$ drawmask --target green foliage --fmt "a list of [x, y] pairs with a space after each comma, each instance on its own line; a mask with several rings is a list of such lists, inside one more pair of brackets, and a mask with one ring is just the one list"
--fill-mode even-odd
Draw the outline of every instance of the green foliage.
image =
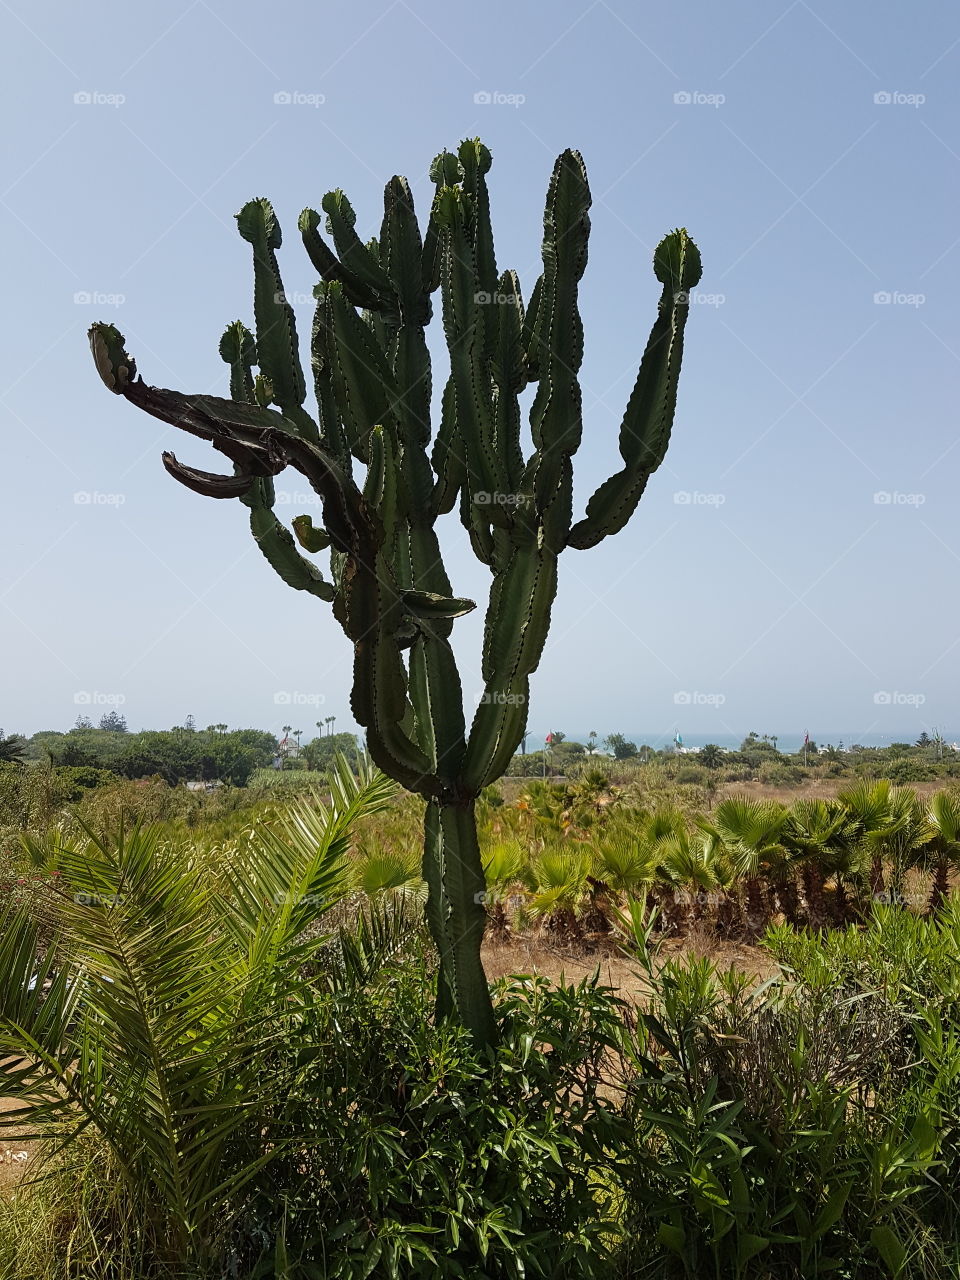
[[7, 913], [0, 923], [0, 1091], [18, 1104], [0, 1120], [47, 1139], [48, 1159], [74, 1146], [85, 1133], [94, 1135], [141, 1226], [141, 1248], [169, 1267], [209, 1268], [221, 1259], [250, 1185], [293, 1139], [283, 1113], [296, 1078], [297, 1058], [282, 1064], [276, 1050], [281, 1036], [295, 1037], [307, 1002], [301, 975], [325, 941], [313, 926], [347, 890], [345, 858], [351, 824], [386, 803], [393, 788], [383, 776], [364, 768], [358, 781], [344, 763], [332, 779], [332, 807], [294, 807], [279, 826], [265, 827], [233, 851], [217, 884], [179, 848], [163, 844], [156, 829], [119, 829], [111, 836], [51, 842], [46, 866], [57, 874], [57, 937], [44, 947], [35, 921], [25, 912]]
[[25, 760], [27, 743], [23, 735], [13, 734], [5, 736], [0, 728], [0, 765], [9, 764], [21, 764]]
[[[565, 548], [588, 549], [625, 526], [666, 452], [673, 421], [690, 289], [701, 279], [700, 253], [683, 228], [667, 235], [654, 252], [653, 269], [661, 288], [657, 314], [620, 428], [621, 469], [598, 487], [580, 520], [573, 518], [573, 456], [581, 443], [583, 330], [576, 293], [587, 261], [591, 196], [580, 153], [564, 150], [554, 165], [543, 212], [542, 272], [524, 305], [518, 276], [497, 268], [486, 178], [492, 155], [477, 138], [437, 157], [429, 173], [437, 191], [422, 235], [407, 179], [394, 176], [386, 186], [380, 236], [365, 243], [355, 230], [356, 214], [343, 191], [331, 191], [321, 201], [333, 250], [320, 235], [321, 214], [306, 208], [298, 223], [304, 246], [320, 277], [310, 346], [318, 416], [309, 415], [294, 314], [285, 296], [277, 258], [282, 230], [269, 200], [251, 199], [236, 217], [253, 256], [255, 333], [238, 321], [227, 327], [219, 351], [230, 370], [230, 400], [147, 387], [115, 326], [95, 323], [89, 334], [96, 367], [107, 388], [154, 416], [213, 443], [233, 464], [232, 476], [199, 471], [163, 454], [169, 474], [197, 493], [244, 503], [254, 539], [272, 567], [288, 585], [332, 603], [334, 616], [355, 648], [351, 707], [373, 758], [386, 773], [427, 801], [424, 858], [430, 927], [442, 961], [438, 1012], [464, 1019], [479, 1043], [492, 1041], [493, 1016], [480, 959], [484, 882], [473, 807], [477, 795], [506, 771], [526, 729], [530, 677], [542, 656], [557, 586], [558, 557]], [[450, 637], [453, 620], [476, 606], [454, 595], [441, 556], [435, 522], [456, 507], [476, 555], [493, 575], [483, 640], [483, 692], [468, 733]], [[297, 516], [291, 533], [275, 514], [273, 477], [289, 465], [305, 476], [321, 499], [323, 526]], [[449, 363], [439, 428], [431, 430], [431, 359], [425, 333], [438, 289]], [[522, 453], [521, 394], [536, 383], [529, 419], [532, 453]], [[330, 554], [329, 580], [309, 555]], [[362, 486], [353, 479], [354, 462], [366, 469]]]
[[631, 1273], [654, 1277], [715, 1276], [754, 1280], [839, 1276], [878, 1280], [883, 1276], [928, 1277], [951, 1274], [959, 1254], [955, 1185], [956, 1090], [960, 1079], [956, 973], [947, 956], [956, 950], [959, 915], [931, 924], [888, 909], [877, 911], [866, 933], [833, 934], [826, 940], [781, 927], [769, 934], [768, 945], [788, 968], [787, 978], [756, 986], [747, 976], [721, 972], [706, 960], [655, 967], [647, 933], [634, 921], [631, 933], [653, 998], [629, 1050], [635, 1074], [629, 1105], [635, 1137], [623, 1160]]
[[605, 745], [617, 760], [631, 759], [637, 755], [637, 748], [635, 743], [626, 739], [624, 735], [619, 733], [613, 733], [605, 738]]
[[98, 729], [83, 721], [65, 734], [39, 733], [30, 741], [38, 746], [38, 755], [61, 767], [107, 769], [127, 778], [160, 777], [171, 785], [186, 781], [215, 780], [237, 786], [245, 785], [254, 769], [270, 765], [278, 746], [274, 735], [260, 730], [242, 729], [226, 732], [226, 726], [211, 726], [205, 731], [178, 725], [171, 730], [130, 733], [118, 723], [123, 718], [104, 716]]
[[347, 732], [316, 737], [303, 745], [302, 755], [309, 769], [315, 771], [323, 771], [331, 764], [336, 755], [343, 754], [349, 759], [356, 758], [358, 751], [356, 735]]

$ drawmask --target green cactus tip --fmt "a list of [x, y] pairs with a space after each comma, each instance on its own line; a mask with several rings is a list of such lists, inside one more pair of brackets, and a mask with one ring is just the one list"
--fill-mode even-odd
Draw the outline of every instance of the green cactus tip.
[[701, 279], [702, 269], [700, 254], [695, 242], [690, 238], [685, 228], [680, 228], [668, 234], [658, 245], [654, 255], [654, 270], [658, 280], [675, 292], [685, 292], [695, 287]]
[[136, 362], [125, 350], [125, 338], [114, 325], [98, 322], [89, 327], [88, 336], [97, 371], [107, 388], [117, 394], [122, 394], [126, 388], [136, 377]]

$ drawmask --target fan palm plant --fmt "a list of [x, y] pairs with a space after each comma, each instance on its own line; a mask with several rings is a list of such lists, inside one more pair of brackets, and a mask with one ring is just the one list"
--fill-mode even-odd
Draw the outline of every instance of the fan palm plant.
[[763, 875], [781, 874], [784, 861], [788, 856], [782, 837], [788, 810], [776, 803], [737, 796], [722, 800], [716, 807], [710, 820], [700, 819], [700, 827], [719, 841], [730, 861], [733, 872], [744, 880], [747, 931], [752, 936], [759, 936], [769, 916], [769, 906], [763, 891]]
[[[854, 878], [861, 865], [859, 856], [859, 823], [840, 800], [806, 799], [796, 801], [790, 811], [783, 830], [783, 840], [795, 863], [799, 864], [808, 921], [815, 928], [823, 927], [831, 916], [825, 894], [826, 879], [832, 874], [835, 878], [837, 908], [833, 915], [838, 923], [843, 922], [849, 914], [844, 884]], [[791, 923], [797, 922], [790, 910], [784, 911]]]
[[856, 824], [857, 839], [870, 858], [870, 891], [874, 898], [878, 897], [884, 890], [884, 862], [883, 833], [890, 819], [891, 796], [892, 788], [889, 780], [884, 779], [874, 782], [862, 781], [854, 786], [838, 792], [837, 798], [846, 808]]
[[588, 877], [591, 870], [591, 858], [588, 849], [557, 845], [546, 847], [534, 861], [532, 871], [535, 888], [528, 902], [528, 909], [531, 915], [544, 921], [547, 928], [559, 938], [566, 941], [578, 941], [583, 935], [582, 917], [589, 891]]
[[883, 825], [867, 836], [867, 844], [883, 859], [888, 859], [891, 867], [890, 884], [890, 896], [893, 901], [902, 901], [906, 875], [911, 866], [922, 863], [925, 849], [934, 835], [925, 806], [912, 789], [905, 787], [890, 788], [888, 809]]
[[567, 828], [567, 793], [565, 788], [556, 784], [540, 780], [535, 780], [528, 783], [518, 801], [518, 807], [537, 828], [553, 836], [562, 835]]
[[507, 904], [512, 897], [519, 900], [525, 888], [523, 883], [526, 872], [526, 855], [523, 847], [515, 838], [491, 844], [482, 855], [482, 859], [487, 889], [485, 899], [493, 937], [499, 941], [505, 940], [510, 932]]
[[391, 898], [423, 904], [426, 900], [426, 885], [422, 875], [422, 859], [418, 850], [407, 847], [385, 846], [369, 852], [361, 851], [354, 873], [356, 887], [372, 900]]
[[291, 1118], [278, 1048], [293, 1034], [311, 995], [303, 971], [326, 941], [318, 926], [324, 914], [349, 890], [346, 862], [352, 823], [386, 805], [395, 785], [365, 764], [357, 779], [342, 759], [331, 776], [331, 804], [295, 805], [281, 822], [259, 827], [251, 838], [239, 843], [223, 869], [223, 888], [197, 863], [163, 842], [157, 829], [120, 829], [108, 838], [88, 830], [84, 843], [66, 842], [56, 849], [59, 934], [50, 946], [41, 946], [36, 922], [19, 913], [0, 920], [0, 1093], [17, 1102], [1, 1121], [50, 1140], [49, 1151], [57, 1154], [91, 1132], [103, 1145], [160, 1261], [179, 1271], [204, 1272], [214, 1267], [252, 1179], [276, 1154], [304, 1138], [280, 1117]]
[[630, 835], [619, 833], [606, 835], [595, 845], [593, 871], [594, 875], [619, 902], [642, 897], [656, 877], [658, 864], [655, 842], [646, 839], [643, 830]]
[[933, 879], [929, 902], [929, 910], [936, 913], [948, 897], [950, 869], [960, 867], [960, 798], [957, 794], [940, 790], [930, 798], [927, 818], [932, 832], [927, 848], [928, 856], [933, 865]]
[[[676, 905], [690, 907], [685, 913], [687, 921], [695, 922], [703, 919], [706, 895], [721, 887], [725, 880], [721, 845], [716, 834], [702, 830], [692, 834], [684, 829], [660, 839], [655, 846], [658, 880], [680, 891], [680, 902]], [[677, 926], [683, 923], [678, 912]]]

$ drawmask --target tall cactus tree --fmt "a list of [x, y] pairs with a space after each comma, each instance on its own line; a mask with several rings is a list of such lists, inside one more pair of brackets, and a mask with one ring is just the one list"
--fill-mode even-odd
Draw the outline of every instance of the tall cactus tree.
[[[285, 297], [276, 255], [282, 231], [269, 201], [252, 199], [238, 214], [238, 230], [253, 252], [255, 333], [234, 321], [221, 338], [220, 355], [230, 369], [230, 399], [178, 393], [144, 384], [117, 328], [96, 323], [89, 332], [97, 369], [108, 388], [150, 414], [209, 442], [233, 464], [233, 475], [205, 473], [163, 454], [167, 472], [200, 495], [239, 499], [248, 509], [252, 535], [284, 582], [332, 603], [333, 614], [354, 646], [352, 709], [378, 767], [426, 801], [424, 872], [429, 889], [427, 915], [439, 954], [438, 1015], [459, 1017], [480, 1044], [495, 1040], [494, 1014], [479, 954], [486, 916], [474, 804], [483, 788], [502, 776], [525, 733], [530, 678], [542, 656], [556, 590], [558, 557], [565, 548], [588, 549], [624, 527], [665, 454], [673, 420], [689, 293], [701, 276], [699, 252], [684, 229], [668, 234], [654, 253], [654, 271], [663, 288], [658, 311], [620, 429], [621, 468], [593, 493], [582, 519], [573, 520], [572, 459], [581, 441], [583, 329], [576, 296], [587, 258], [590, 193], [581, 155], [568, 149], [556, 160], [546, 200], [541, 273], [525, 306], [516, 272], [497, 270], [486, 180], [491, 152], [477, 139], [437, 157], [430, 172], [437, 191], [422, 239], [408, 181], [396, 176], [386, 185], [381, 235], [365, 242], [356, 234], [354, 209], [340, 189], [324, 196], [326, 242], [320, 214], [307, 208], [298, 222], [303, 244], [319, 276], [310, 351], [318, 415], [309, 414], [294, 314]], [[485, 689], [468, 731], [450, 637], [454, 620], [476, 606], [453, 595], [436, 534], [438, 519], [456, 508], [476, 554], [492, 574], [481, 661]], [[301, 514], [288, 530], [275, 513], [273, 478], [289, 465], [306, 477], [321, 500], [322, 525]], [[431, 362], [424, 333], [438, 289], [450, 362], [436, 435], [431, 432]], [[530, 382], [538, 384], [530, 415], [533, 450], [523, 456], [519, 395]], [[329, 579], [310, 557], [329, 549]]]

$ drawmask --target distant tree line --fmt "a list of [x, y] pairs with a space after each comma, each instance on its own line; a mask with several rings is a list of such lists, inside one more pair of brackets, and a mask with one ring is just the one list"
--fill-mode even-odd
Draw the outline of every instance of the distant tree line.
[[[224, 722], [197, 729], [192, 717], [168, 730], [129, 731], [125, 717], [113, 709], [103, 715], [96, 726], [87, 716], [80, 716], [69, 731], [43, 730], [29, 737], [0, 732], [0, 766], [25, 767], [41, 762], [72, 771], [78, 780], [88, 770], [89, 785], [97, 785], [111, 775], [131, 779], [158, 776], [170, 785], [199, 781], [245, 786], [256, 769], [271, 768], [278, 759], [279, 743], [273, 732], [251, 728], [230, 729]], [[350, 733], [328, 734], [305, 743], [293, 759], [282, 759], [283, 767], [324, 769], [338, 749], [352, 755], [357, 749], [356, 737]]]

